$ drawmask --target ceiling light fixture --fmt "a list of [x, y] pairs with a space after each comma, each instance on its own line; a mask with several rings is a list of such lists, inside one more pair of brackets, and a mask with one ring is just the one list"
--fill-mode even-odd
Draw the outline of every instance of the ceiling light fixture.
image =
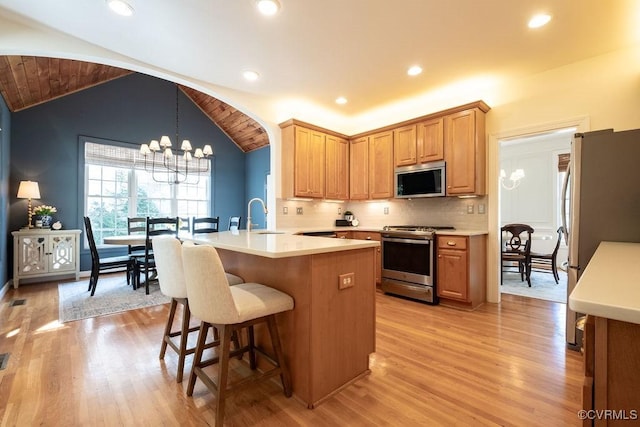
[[413, 65], [415, 66], [412, 66], [408, 69], [407, 74], [410, 76], [415, 76], [421, 74], [422, 72], [423, 71], [421, 67], [417, 65]]
[[[189, 184], [195, 184], [199, 182], [201, 172], [205, 173], [209, 171], [209, 157], [214, 155], [211, 145], [206, 145], [202, 148], [197, 148], [191, 155], [192, 147], [189, 140], [183, 140], [180, 149], [174, 154], [169, 136], [163, 135], [159, 141], [153, 140], [148, 144], [142, 144], [140, 148], [140, 154], [144, 159], [144, 169], [151, 173], [153, 180], [157, 182], [165, 182], [171, 184], [177, 184], [185, 182]], [[177, 84], [175, 84], [176, 94], [176, 129], [175, 138], [177, 144], [179, 140], [179, 89]], [[195, 173], [197, 177], [196, 182], [188, 181], [189, 176]], [[161, 178], [156, 177], [157, 173]], [[158, 158], [155, 157], [158, 152]]]
[[341, 96], [337, 98], [336, 98], [335, 102], [338, 104], [343, 105], [347, 103], [348, 102], [346, 98]]
[[109, 7], [112, 11], [122, 16], [131, 16], [134, 12], [134, 8], [130, 1], [120, 0], [106, 0]]
[[251, 70], [248, 70], [243, 72], [243, 76], [246, 80], [251, 81], [256, 81], [259, 77], [259, 73], [256, 72]]
[[535, 28], [539, 28], [545, 25], [551, 20], [551, 16], [546, 14], [537, 14], [532, 17], [528, 23], [528, 27], [533, 29]]
[[260, 13], [266, 16], [272, 16], [276, 14], [279, 10], [281, 6], [278, 0], [256, 0], [257, 7]]

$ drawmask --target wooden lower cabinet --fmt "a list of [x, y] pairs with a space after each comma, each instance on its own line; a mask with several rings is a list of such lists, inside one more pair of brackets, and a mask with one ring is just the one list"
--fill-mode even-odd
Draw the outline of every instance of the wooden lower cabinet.
[[585, 377], [583, 385], [583, 408], [584, 412], [580, 414], [585, 426], [627, 426], [640, 424], [640, 370], [640, 325], [601, 317], [588, 316], [584, 332], [584, 347]]
[[436, 235], [437, 245], [437, 266], [436, 282], [437, 292], [441, 304], [463, 308], [472, 309], [485, 302], [486, 298], [486, 235], [467, 236], [447, 235]]
[[[361, 240], [374, 240], [380, 242], [381, 240], [381, 233], [377, 232], [355, 231], [351, 231], [351, 238]], [[375, 275], [376, 283], [379, 284], [381, 283], [381, 273], [382, 267], [381, 250], [381, 246], [376, 247], [376, 271]]]

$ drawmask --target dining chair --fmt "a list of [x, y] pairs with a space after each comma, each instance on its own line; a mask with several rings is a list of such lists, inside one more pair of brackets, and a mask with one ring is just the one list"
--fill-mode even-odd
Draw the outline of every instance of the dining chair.
[[[127, 217], [127, 229], [129, 235], [146, 235], [146, 217]], [[145, 245], [128, 245], [128, 253], [130, 257], [134, 258], [133, 262], [135, 263], [137, 258], [144, 258], [144, 253]]]
[[179, 220], [179, 229], [178, 233], [183, 232], [189, 233], [191, 230], [190, 218], [188, 216], [186, 217], [179, 217], [178, 222]]
[[140, 286], [142, 273], [145, 278], [145, 293], [149, 295], [149, 286], [151, 281], [155, 281], [156, 265], [153, 251], [152, 240], [155, 236], [168, 235], [172, 235], [176, 237], [178, 233], [179, 221], [178, 217], [151, 218], [147, 216], [146, 221], [146, 239], [144, 257], [140, 258], [136, 258], [134, 274], [134, 290]]
[[[215, 425], [223, 426], [226, 397], [257, 382], [279, 375], [281, 380], [285, 396], [290, 397], [292, 392], [290, 375], [284, 359], [276, 321], [276, 315], [293, 309], [294, 301], [289, 295], [273, 288], [256, 283], [245, 283], [230, 287], [227, 281], [222, 263], [215, 248], [207, 245], [196, 245], [183, 248], [183, 261], [188, 298], [192, 314], [201, 320], [193, 363], [187, 388], [187, 395], [192, 397], [196, 381], [198, 377], [216, 398]], [[241, 356], [246, 353], [249, 355], [249, 365], [254, 374], [230, 384], [228, 379], [232, 356]], [[254, 325], [265, 322], [271, 339], [272, 355], [255, 345]], [[218, 331], [217, 340], [213, 343], [219, 348], [211, 358], [203, 360], [203, 353], [205, 348], [208, 331], [212, 326]], [[246, 328], [247, 332], [247, 344], [231, 351], [231, 343], [233, 335]], [[257, 371], [256, 355], [263, 356], [273, 366], [270, 370]], [[217, 384], [203, 369], [213, 364], [218, 364]]]
[[102, 258], [99, 255], [95, 241], [94, 235], [92, 229], [91, 221], [89, 217], [84, 217], [84, 222], [87, 238], [89, 245], [92, 263], [88, 291], [91, 290], [91, 296], [94, 296], [96, 289], [100, 273], [104, 271], [109, 271], [120, 268], [125, 268], [127, 277], [127, 285], [129, 285], [134, 267], [132, 258], [127, 255], [123, 256], [106, 257]]
[[213, 233], [219, 231], [219, 217], [193, 217], [191, 223], [191, 231], [192, 235], [200, 233]]
[[231, 231], [237, 231], [240, 229], [241, 225], [241, 216], [231, 216], [229, 219], [229, 223], [228, 230]]
[[559, 283], [559, 275], [557, 267], [557, 255], [563, 234], [564, 234], [564, 227], [560, 226], [557, 230], [557, 238], [553, 253], [546, 254], [535, 252], [530, 252], [530, 257], [532, 269], [539, 272], [549, 272], [553, 274], [556, 285]]
[[505, 264], [511, 265], [515, 263], [521, 276], [521, 280], [527, 280], [528, 286], [531, 287], [531, 261], [530, 254], [532, 234], [535, 230], [527, 224], [507, 224], [501, 228], [503, 243], [501, 249], [501, 285], [503, 276]]

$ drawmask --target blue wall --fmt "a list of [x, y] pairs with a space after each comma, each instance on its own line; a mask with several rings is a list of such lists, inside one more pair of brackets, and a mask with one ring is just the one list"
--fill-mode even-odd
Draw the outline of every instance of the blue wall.
[[[0, 265], [0, 289], [7, 281], [9, 272], [8, 251], [10, 250], [12, 241], [8, 224], [9, 210], [9, 171], [10, 149], [10, 113], [3, 98], [0, 95], [0, 230], [4, 231], [0, 235]], [[24, 202], [24, 212], [26, 212], [26, 200]]]
[[[59, 209], [54, 219], [60, 220], [65, 228], [84, 229], [82, 222], [83, 201], [77, 196], [84, 191], [78, 177], [83, 156], [78, 149], [78, 136], [83, 135], [130, 143], [136, 148], [141, 144], [164, 134], [175, 135], [175, 87], [172, 83], [141, 74], [133, 74], [128, 76], [15, 113], [11, 116], [11, 140], [9, 190], [11, 206], [7, 231], [18, 229], [26, 224], [26, 202], [15, 199], [19, 182], [26, 179], [38, 181], [42, 198], [36, 204], [51, 204]], [[246, 211], [246, 157], [254, 157], [245, 154], [180, 91], [180, 137], [189, 139], [195, 148], [211, 143], [215, 153], [213, 165], [213, 215], [220, 216], [222, 225], [226, 223], [228, 217]], [[88, 251], [81, 252], [81, 270], [87, 270], [91, 267]], [[265, 160], [261, 157], [257, 162], [250, 162], [258, 165]], [[103, 255], [111, 255], [108, 250]]]
[[[246, 189], [247, 201], [257, 196], [267, 203], [265, 187], [266, 177], [270, 171], [270, 145], [254, 151], [247, 154], [246, 159], [246, 168], [247, 172], [246, 179]], [[251, 208], [252, 224], [258, 224], [257, 228], [266, 228], [266, 219], [263, 210], [259, 203], [253, 203]], [[246, 223], [245, 218], [242, 223]], [[243, 217], [247, 214], [244, 212]], [[271, 214], [275, 214], [274, 210]]]

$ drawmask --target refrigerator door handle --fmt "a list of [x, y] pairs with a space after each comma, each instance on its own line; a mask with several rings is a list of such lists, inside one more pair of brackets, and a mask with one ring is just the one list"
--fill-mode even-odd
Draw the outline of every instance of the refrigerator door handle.
[[567, 167], [567, 172], [563, 180], [562, 193], [561, 216], [562, 220], [563, 232], [565, 242], [568, 246], [569, 231], [567, 225], [567, 203], [568, 197], [567, 199], [568, 194], [567, 194], [569, 187], [569, 181], [571, 172], [570, 163]]

